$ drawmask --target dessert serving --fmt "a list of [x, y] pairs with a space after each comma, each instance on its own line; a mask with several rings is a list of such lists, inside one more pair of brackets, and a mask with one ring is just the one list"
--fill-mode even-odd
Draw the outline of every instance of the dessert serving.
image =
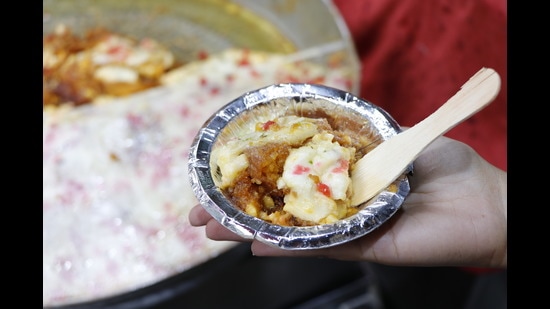
[[350, 181], [350, 172], [355, 161], [378, 144], [381, 140], [362, 129], [370, 125], [362, 118], [335, 114], [328, 114], [320, 108], [300, 112], [301, 116], [291, 115], [272, 118], [268, 115], [257, 117], [250, 123], [231, 131], [236, 136], [222, 145], [214, 148], [211, 159], [221, 179], [219, 186], [233, 203], [248, 214], [278, 225], [291, 226], [302, 226], [331, 223], [356, 213], [359, 209], [350, 205], [351, 190]]
[[194, 192], [205, 209], [224, 226], [245, 238], [253, 238], [284, 249], [307, 249], [333, 246], [367, 234], [389, 219], [400, 207], [409, 190], [407, 174], [412, 170], [412, 165], [394, 182], [374, 198], [358, 206], [351, 206], [352, 189], [350, 176], [356, 162], [377, 145], [400, 131], [398, 124], [385, 112], [376, 106], [347, 92], [323, 85], [300, 83], [284, 83], [261, 88], [244, 94], [217, 111], [203, 126], [195, 138], [190, 154], [189, 169]]

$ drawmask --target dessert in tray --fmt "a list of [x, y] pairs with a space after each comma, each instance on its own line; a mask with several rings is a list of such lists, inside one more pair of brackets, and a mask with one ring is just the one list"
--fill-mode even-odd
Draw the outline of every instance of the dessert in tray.
[[233, 242], [218, 242], [207, 239], [202, 229], [190, 226], [187, 217], [189, 211], [197, 202], [188, 179], [187, 161], [189, 148], [198, 130], [214, 111], [243, 93], [271, 84], [296, 81], [322, 83], [347, 90], [351, 83], [346, 68], [328, 67], [309, 61], [288, 62], [288, 55], [236, 48], [229, 48], [213, 55], [198, 51], [196, 60], [183, 63], [174, 58], [170, 51], [152, 38], [136, 40], [108, 29], [93, 29], [87, 37], [76, 38], [67, 27], [60, 25], [52, 36], [47, 36], [44, 43], [43, 180], [43, 306], [61, 305], [99, 299], [138, 289], [183, 271], [216, 256], [232, 247]]

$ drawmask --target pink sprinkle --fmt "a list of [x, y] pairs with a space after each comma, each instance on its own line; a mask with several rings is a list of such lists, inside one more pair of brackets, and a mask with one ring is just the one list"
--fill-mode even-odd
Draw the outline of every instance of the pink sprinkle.
[[182, 106], [180, 110], [180, 115], [184, 118], [188, 118], [190, 114], [190, 110], [188, 106]]
[[210, 89], [210, 94], [212, 95], [216, 95], [220, 93], [220, 88], [216, 87], [212, 87], [214, 88]]
[[146, 49], [152, 50], [151, 49], [155, 46], [154, 42], [155, 43], [151, 38], [143, 38], [140, 42], [140, 46]]
[[335, 167], [332, 171], [334, 173], [342, 173], [347, 172], [349, 166], [349, 162], [347, 160], [341, 159], [338, 161], [339, 165], [340, 166]]
[[298, 175], [305, 174], [303, 173], [308, 173], [310, 170], [310, 168], [305, 166], [299, 165], [297, 165], [294, 167], [293, 174]]
[[253, 69], [251, 69], [250, 72], [251, 77], [256, 78], [262, 77], [261, 76], [261, 74], [257, 71]]
[[132, 113], [128, 113], [127, 115], [127, 119], [133, 127], [134, 126], [138, 127], [143, 124], [143, 120], [141, 116]]

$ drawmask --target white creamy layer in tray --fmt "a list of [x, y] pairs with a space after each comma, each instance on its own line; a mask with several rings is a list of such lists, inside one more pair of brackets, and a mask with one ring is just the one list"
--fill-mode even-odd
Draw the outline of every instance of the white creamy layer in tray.
[[43, 302], [45, 306], [90, 300], [125, 292], [145, 286], [185, 270], [217, 255], [235, 244], [230, 242], [217, 242], [206, 239], [203, 229], [189, 226], [187, 216], [189, 211], [197, 202], [190, 187], [187, 172], [188, 150], [193, 138], [204, 121], [217, 109], [245, 92], [271, 84], [286, 82], [316, 82], [347, 90], [350, 84], [346, 73], [305, 62], [298, 64], [286, 64], [284, 56], [232, 49], [203, 60], [187, 64], [163, 77], [161, 86], [123, 98], [99, 100], [92, 104], [75, 107], [44, 108], [43, 117]]

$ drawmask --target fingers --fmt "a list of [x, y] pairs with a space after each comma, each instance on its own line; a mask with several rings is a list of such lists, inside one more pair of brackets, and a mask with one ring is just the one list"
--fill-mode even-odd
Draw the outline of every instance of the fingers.
[[206, 225], [209, 220], [212, 219], [211, 215], [200, 205], [196, 205], [191, 209], [189, 214], [188, 217], [189, 221], [192, 226], [202, 226]]
[[206, 235], [209, 239], [219, 241], [227, 241], [252, 242], [251, 249], [252, 253], [257, 256], [279, 256], [333, 258], [343, 260], [351, 260], [356, 259], [364, 254], [356, 244], [347, 244], [331, 248], [307, 250], [287, 250], [268, 245], [259, 241], [250, 239], [246, 239], [229, 230], [217, 221], [200, 205], [196, 205], [191, 210], [189, 214], [189, 221], [192, 226], [204, 226]]
[[[357, 246], [352, 245], [348, 247], [342, 246], [335, 248], [308, 250], [286, 250], [274, 247], [258, 241], [253, 241], [251, 248], [253, 254], [259, 256], [283, 256], [306, 257], [322, 257], [342, 259], [355, 258], [361, 254], [358, 250]], [[232, 232], [217, 221], [200, 205], [196, 205], [191, 210], [188, 217], [191, 225], [196, 226], [205, 226], [205, 234], [210, 239], [218, 241], [227, 241], [252, 242], [252, 240], [243, 238]]]
[[206, 224], [205, 231], [206, 235], [209, 239], [216, 240], [224, 240], [246, 242], [251, 241], [245, 239], [241, 237], [229, 230], [218, 222], [212, 218]]
[[234, 241], [242, 241], [240, 242], [250, 241], [243, 238], [232, 232], [226, 228], [218, 222], [200, 205], [195, 205], [190, 211], [188, 216], [190, 224], [197, 227], [200, 226], [205, 226], [205, 231], [206, 235], [209, 239], [221, 241], [227, 241], [225, 240]]
[[322, 257], [326, 254], [326, 250], [322, 249], [314, 250], [287, 250], [274, 247], [266, 244], [259, 241], [254, 241], [251, 246], [251, 250], [254, 256], [286, 256], [291, 257], [289, 256], [296, 257]]
[[361, 247], [357, 241], [328, 248], [318, 249], [296, 250], [287, 250], [274, 247], [258, 241], [254, 241], [251, 246], [252, 253], [256, 256], [269, 256], [304, 257], [327, 258], [352, 261], [363, 260], [363, 257], [366, 253], [362, 251]]

